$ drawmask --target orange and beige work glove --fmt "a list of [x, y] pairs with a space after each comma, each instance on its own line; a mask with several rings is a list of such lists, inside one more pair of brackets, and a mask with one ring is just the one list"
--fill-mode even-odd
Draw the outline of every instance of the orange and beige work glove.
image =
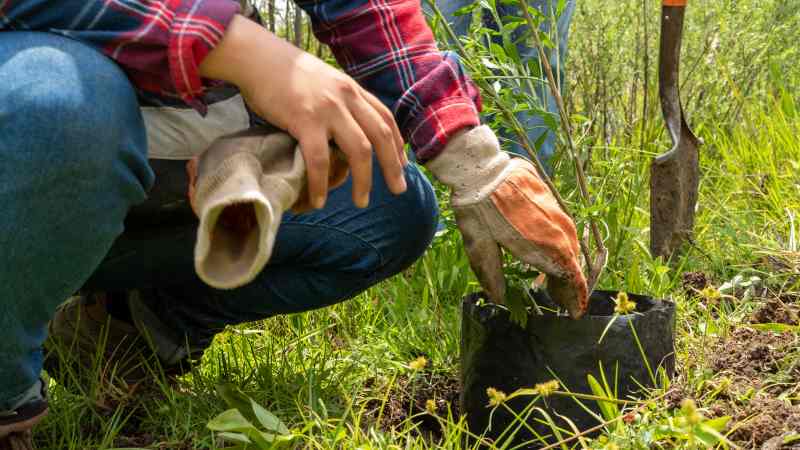
[[[282, 215], [289, 209], [299, 212], [309, 209], [306, 182], [306, 170], [302, 154], [296, 142], [290, 135], [267, 128], [256, 127], [219, 138], [205, 151], [187, 165], [190, 180], [189, 195], [193, 209], [200, 220], [195, 248], [195, 270], [199, 277], [210, 286], [220, 289], [232, 289], [247, 284], [259, 274], [270, 258]], [[342, 183], [347, 176], [347, 167], [338, 159], [332, 157], [332, 168], [329, 184], [332, 188]]]
[[505, 300], [506, 285], [503, 270], [501, 246], [521, 261], [537, 268], [548, 275], [548, 290], [553, 300], [565, 307], [573, 318], [581, 317], [587, 308], [587, 283], [581, 270], [578, 238], [574, 223], [563, 211], [530, 162], [520, 158], [511, 158], [500, 150], [497, 138], [489, 127], [481, 126], [462, 132], [451, 139], [442, 153], [425, 165], [437, 179], [451, 188], [451, 206], [455, 214], [457, 224], [462, 234], [471, 266], [491, 301], [502, 304]]

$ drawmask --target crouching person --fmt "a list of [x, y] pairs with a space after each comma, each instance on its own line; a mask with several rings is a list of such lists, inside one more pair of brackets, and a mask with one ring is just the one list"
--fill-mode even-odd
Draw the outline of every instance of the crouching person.
[[[493, 301], [504, 300], [500, 247], [549, 273], [551, 293], [577, 317], [586, 306], [586, 285], [580, 270], [574, 224], [562, 213], [531, 165], [502, 153], [493, 133], [478, 122], [479, 95], [455, 58], [439, 52], [415, 0], [382, 3], [362, 0], [304, 3], [320, 40], [329, 45], [348, 76], [281, 40], [241, 14], [237, 3], [226, 0], [54, 3], [37, 0], [10, 0], [0, 9], [0, 203], [0, 402], [0, 448], [31, 448], [30, 431], [47, 413], [46, 388], [39, 376], [44, 364], [57, 380], [68, 382], [65, 373], [90, 366], [99, 353], [117, 377], [131, 384], [145, 379], [156, 362], [168, 373], [183, 373], [225, 326], [331, 305], [350, 298], [411, 265], [429, 246], [437, 221], [437, 202], [429, 182], [402, 150], [405, 142], [440, 181], [452, 188], [452, 203], [473, 269]], [[314, 209], [302, 214], [284, 213], [268, 264], [251, 282], [235, 289], [212, 289], [196, 275], [193, 254], [197, 225], [185, 193], [190, 181], [184, 165], [217, 137], [266, 121], [287, 132], [298, 142], [307, 171], [306, 203]], [[330, 140], [342, 151], [351, 175], [342, 185], [329, 190]]]

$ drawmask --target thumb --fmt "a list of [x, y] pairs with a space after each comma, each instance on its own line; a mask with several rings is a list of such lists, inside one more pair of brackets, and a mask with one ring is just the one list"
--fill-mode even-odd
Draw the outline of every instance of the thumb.
[[505, 304], [506, 284], [503, 273], [502, 254], [499, 246], [494, 239], [492, 239], [487, 236], [480, 236], [484, 233], [471, 233], [469, 229], [461, 229], [464, 240], [465, 249], [472, 269], [488, 297], [493, 303], [500, 304]]

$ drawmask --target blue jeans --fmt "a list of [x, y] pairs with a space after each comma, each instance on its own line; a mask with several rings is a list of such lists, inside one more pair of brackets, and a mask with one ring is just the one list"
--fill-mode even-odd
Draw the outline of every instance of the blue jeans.
[[[547, 165], [554, 153], [556, 140], [555, 130], [550, 129], [541, 115], [531, 112], [523, 111], [516, 114], [519, 121], [528, 132], [528, 137], [531, 143], [535, 143], [543, 139], [537, 155]], [[558, 80], [564, 80], [564, 66], [568, 46], [569, 28], [576, 4], [576, 0], [567, 0], [563, 12], [556, 18], [556, 31], [550, 38], [558, 44], [558, 49], [548, 49], [550, 63]], [[457, 35], [467, 36], [472, 18], [470, 14], [456, 16], [455, 12], [477, 0], [436, 0], [437, 5]], [[529, 40], [521, 39], [525, 26], [515, 29], [512, 37], [517, 43], [516, 48], [522, 60], [527, 64], [538, 64], [539, 59], [538, 52], [531, 44]], [[554, 123], [560, 122], [557, 106], [546, 82], [533, 83], [537, 98], [542, 99], [542, 104], [551, 116]], [[542, 23], [541, 30], [546, 33], [551, 33], [551, 18], [556, 12], [558, 0], [529, 0], [528, 4], [542, 12], [547, 19]], [[529, 156], [514, 134], [502, 131], [500, 135], [501, 141], [509, 143], [508, 149], [514, 153]], [[519, 8], [516, 4], [511, 5], [503, 4], [499, 0], [496, 2], [498, 15], [502, 18], [506, 16], [523, 17]], [[483, 26], [497, 31], [498, 25], [490, 13], [484, 11], [482, 15]], [[502, 45], [502, 39], [498, 36], [495, 41]], [[423, 6], [427, 8], [427, 0], [423, 0]], [[562, 87], [566, 83], [562, 81]]]
[[144, 125], [134, 91], [121, 70], [106, 57], [75, 41], [47, 33], [5, 32], [0, 34], [0, 210], [0, 411], [14, 408], [39, 378], [47, 324], [58, 304], [81, 288], [115, 290], [137, 288], [143, 293], [138, 309], [144, 309], [154, 326], [168, 329], [177, 346], [187, 342], [193, 348], [204, 348], [216, 332], [228, 325], [326, 306], [347, 299], [406, 268], [425, 251], [432, 239], [439, 214], [433, 189], [422, 173], [412, 164], [406, 170], [408, 192], [395, 196], [388, 191], [379, 170], [375, 170], [370, 207], [361, 210], [351, 206], [349, 182], [331, 193], [325, 209], [302, 215], [285, 215], [270, 264], [254, 282], [237, 290], [219, 291], [206, 287], [193, 271], [194, 219], [175, 211], [170, 196], [183, 196], [186, 182], [182, 162], [148, 162]]

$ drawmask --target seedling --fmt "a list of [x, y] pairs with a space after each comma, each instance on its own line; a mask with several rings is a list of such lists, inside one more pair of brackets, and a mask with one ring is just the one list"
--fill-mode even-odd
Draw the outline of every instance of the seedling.
[[206, 426], [211, 430], [217, 432], [217, 436], [223, 440], [235, 446], [225, 448], [241, 450], [251, 449], [266, 450], [285, 448], [291, 444], [295, 437], [279, 418], [261, 406], [233, 385], [224, 384], [217, 386], [217, 390], [220, 395], [231, 408], [220, 414], [210, 421]]

